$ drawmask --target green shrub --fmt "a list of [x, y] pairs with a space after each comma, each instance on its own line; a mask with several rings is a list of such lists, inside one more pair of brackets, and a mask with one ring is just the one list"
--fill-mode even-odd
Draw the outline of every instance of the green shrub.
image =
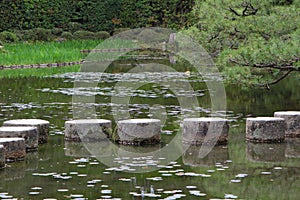
[[0, 33], [0, 40], [4, 42], [5, 43], [10, 43], [17, 42], [18, 40], [18, 38], [16, 34], [8, 31], [4, 31]]
[[130, 28], [115, 28], [113, 34], [114, 35], [118, 34], [125, 31], [130, 30]]
[[18, 39], [18, 41], [22, 41], [23, 40], [23, 36], [24, 32], [23, 34], [24, 31], [20, 30], [16, 30], [16, 29], [12, 31], [17, 37]]
[[24, 30], [22, 36], [22, 40], [27, 41], [52, 41], [54, 39], [54, 35], [52, 33], [50, 29], [38, 28], [34, 28], [36, 29]]
[[79, 23], [75, 22], [71, 22], [67, 24], [67, 31], [68, 31], [73, 33], [79, 31], [83, 29], [83, 25]]
[[95, 39], [106, 39], [110, 37], [110, 34], [108, 32], [104, 31], [98, 31], [100, 32], [96, 32], [95, 35]]
[[53, 28], [51, 31], [52, 34], [56, 36], [61, 36], [62, 32], [63, 34], [63, 29], [61, 28]]
[[83, 39], [81, 40], [90, 39], [95, 39], [96, 37], [95, 33], [89, 31], [85, 31], [83, 30], [81, 31], [77, 31], [73, 34], [75, 39]]
[[31, 28], [30, 30], [26, 30], [22, 31], [22, 35], [21, 36], [23, 41], [33, 41], [37, 40], [37, 37], [35, 33]]
[[50, 41], [54, 39], [53, 35], [52, 34], [50, 29], [39, 28], [35, 28], [34, 30], [33, 28], [33, 31], [36, 35], [36, 40], [41, 41]]
[[72, 33], [70, 32], [64, 32], [61, 34], [61, 38], [68, 39], [66, 40], [70, 40], [74, 39], [74, 37]]

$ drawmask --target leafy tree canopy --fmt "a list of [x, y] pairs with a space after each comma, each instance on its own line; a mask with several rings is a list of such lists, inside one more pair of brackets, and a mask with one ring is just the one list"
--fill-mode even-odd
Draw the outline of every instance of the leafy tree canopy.
[[228, 81], [248, 85], [250, 84], [267, 87], [278, 82], [292, 72], [296, 71], [300, 72], [300, 47], [300, 14], [300, 1], [286, 0], [254, 0], [242, 1], [220, 0], [198, 0], [193, 11], [195, 24], [191, 27], [183, 31], [195, 38], [215, 59], [217, 64], [225, 73]]

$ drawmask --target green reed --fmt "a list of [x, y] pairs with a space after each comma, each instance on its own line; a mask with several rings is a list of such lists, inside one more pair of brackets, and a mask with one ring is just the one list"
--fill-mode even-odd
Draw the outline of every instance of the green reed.
[[6, 44], [0, 51], [0, 65], [8, 66], [12, 65], [39, 64], [48, 63], [78, 61], [82, 60], [86, 55], [81, 53], [80, 51], [86, 49], [92, 49], [96, 47], [102, 41], [98, 40], [71, 40], [73, 41], [56, 42], [58, 41], [48, 42], [44, 42], [26, 43], [26, 42], [10, 44]]

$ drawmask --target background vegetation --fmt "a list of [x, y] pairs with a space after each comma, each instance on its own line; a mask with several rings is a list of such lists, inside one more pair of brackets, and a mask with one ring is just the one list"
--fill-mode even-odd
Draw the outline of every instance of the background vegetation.
[[198, 0], [193, 12], [197, 22], [191, 27], [185, 30], [185, 32], [195, 38], [214, 57], [219, 68], [224, 71], [229, 81], [248, 85], [251, 84], [262, 86], [269, 88], [271, 84], [275, 84], [294, 71], [300, 71], [299, 59], [300, 57], [300, 31], [299, 27], [300, 21], [300, 1], [286, 0], [251, 0], [245, 1], [213, 0], [202, 1]]
[[[249, 85], [256, 85], [269, 88], [293, 72], [299, 72], [300, 44], [300, 1], [290, 0], [240, 0], [236, 1], [226, 0], [172, 0], [168, 1], [156, 0], [117, 0], [98, 1], [94, 0], [71, 0], [65, 1], [55, 0], [51, 1], [39, 0], [2, 0], [0, 4], [0, 45], [6, 43], [15, 43], [19, 41], [55, 41], [62, 42], [66, 40], [105, 39], [111, 35], [130, 28], [158, 26], [180, 30], [197, 40], [213, 57], [220, 70], [224, 72], [228, 82]], [[0, 54], [7, 53], [2, 47]]]
[[167, 1], [155, 0], [107, 0], [103, 1], [93, 0], [69, 0], [65, 1], [57, 0], [48, 1], [44, 0], [2, 0], [0, 3], [0, 15], [1, 21], [0, 28], [0, 32], [7, 30], [26, 30], [39, 27], [49, 29], [56, 27], [70, 32], [74, 32], [82, 29], [95, 32], [100, 31], [107, 31], [111, 33], [117, 28], [131, 28], [151, 26], [178, 27], [186, 26], [188, 20], [188, 16], [194, 5], [194, 0], [171, 0]]

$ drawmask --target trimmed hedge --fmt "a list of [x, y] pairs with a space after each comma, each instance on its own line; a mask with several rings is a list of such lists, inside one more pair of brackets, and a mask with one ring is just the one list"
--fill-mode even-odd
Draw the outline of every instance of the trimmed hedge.
[[8, 31], [4, 31], [0, 33], [0, 41], [4, 42], [5, 43], [10, 43], [17, 42], [19, 39], [16, 34]]
[[72, 33], [70, 32], [63, 32], [61, 35], [61, 37], [65, 39], [70, 40], [74, 39], [74, 37]]
[[73, 34], [72, 33], [59, 28], [49, 29], [40, 28], [36, 28], [34, 29], [27, 30], [19, 31], [21, 30], [16, 30], [13, 32], [6, 31], [0, 32], [0, 41], [3, 43], [11, 43], [19, 41], [57, 41], [70, 40], [77, 39], [82, 40], [89, 39], [93, 40], [102, 39], [106, 39], [110, 37], [109, 33], [105, 31], [94, 32], [81, 30], [77, 31]]
[[85, 40], [86, 39], [95, 39], [95, 34], [93, 32], [87, 31], [76, 31], [73, 35], [75, 39]]
[[112, 34], [116, 28], [131, 28], [151, 26], [157, 26], [177, 28], [188, 25], [188, 16], [194, 5], [194, 0], [170, 0], [166, 1], [156, 0], [141, 0], [137, 1], [127, 0], [107, 0], [103, 1], [95, 0], [54, 0], [50, 1], [42, 0], [0, 0], [0, 32], [7, 30], [26, 30], [39, 27], [46, 29], [60, 28], [66, 31], [74, 33], [81, 30], [86, 30], [95, 32], [100, 31], [107, 31]]

